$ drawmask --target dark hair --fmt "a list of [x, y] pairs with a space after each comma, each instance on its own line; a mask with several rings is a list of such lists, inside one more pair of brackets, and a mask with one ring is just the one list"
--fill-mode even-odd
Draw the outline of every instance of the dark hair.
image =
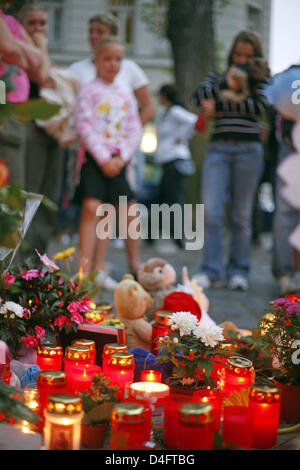
[[110, 13], [106, 13], [108, 14], [101, 14], [95, 15], [89, 19], [89, 24], [94, 23], [92, 22], [97, 22], [101, 23], [105, 25], [110, 28], [111, 35], [116, 36], [118, 33], [118, 18], [114, 15]]
[[174, 105], [178, 105], [183, 106], [179, 96], [178, 91], [175, 85], [171, 84], [164, 84], [159, 90], [159, 94], [163, 95], [168, 101]]
[[236, 37], [234, 38], [232, 46], [228, 56], [228, 64], [229, 66], [233, 64], [233, 56], [235, 49], [236, 46], [238, 42], [248, 43], [248, 44], [252, 45], [255, 58], [256, 57], [263, 57], [263, 50], [261, 40], [259, 34], [251, 31], [240, 31], [242, 32], [238, 33]]

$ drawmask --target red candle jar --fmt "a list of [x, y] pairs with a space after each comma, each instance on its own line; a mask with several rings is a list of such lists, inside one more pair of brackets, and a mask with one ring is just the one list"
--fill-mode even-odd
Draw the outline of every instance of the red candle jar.
[[39, 371], [37, 375], [37, 388], [39, 392], [40, 398], [41, 416], [44, 424], [44, 410], [46, 409], [48, 402], [48, 398], [50, 394], [59, 393], [66, 393], [66, 372], [61, 371], [48, 370], [50, 371]]
[[152, 423], [152, 409], [148, 401], [140, 399], [137, 399], [129, 396], [128, 398], [121, 402], [124, 403], [137, 403], [143, 406], [145, 410], [146, 423], [145, 426], [145, 436], [143, 441], [144, 443], [148, 442], [149, 443], [151, 439]]
[[160, 371], [152, 370], [144, 370], [142, 371], [141, 372], [141, 382], [154, 382], [159, 383], [161, 382], [162, 374]]
[[67, 377], [67, 389], [69, 394], [77, 395], [83, 391], [90, 391], [91, 387], [92, 379], [95, 374], [100, 374], [101, 370], [100, 366], [95, 365], [91, 364], [85, 365], [69, 366]]
[[232, 444], [238, 447], [246, 450], [250, 450], [252, 446], [252, 434], [251, 419], [250, 415], [249, 408], [244, 406], [228, 406], [224, 408], [223, 415], [223, 425], [222, 434], [223, 446], [226, 447]]
[[225, 368], [225, 364], [229, 363], [228, 362], [228, 358], [234, 355], [234, 351], [237, 349], [237, 345], [234, 345], [230, 343], [223, 343], [218, 346], [221, 351], [226, 351], [227, 353], [227, 357], [221, 357], [218, 355], [214, 356], [212, 360], [213, 367], [213, 371], [211, 372], [211, 376], [216, 386], [218, 385], [218, 382], [220, 378], [222, 370]]
[[71, 366], [73, 367], [79, 365], [89, 365], [91, 360], [91, 352], [90, 348], [77, 345], [71, 345], [66, 348], [65, 351], [64, 359], [63, 360], [64, 370], [68, 375], [68, 372]]
[[88, 323], [93, 324], [101, 324], [104, 318], [104, 314], [100, 311], [96, 310], [91, 310], [93, 311], [86, 312], [84, 315], [85, 317], [88, 321]]
[[134, 363], [134, 355], [130, 353], [126, 352], [116, 352], [110, 354], [108, 360], [105, 374], [110, 380], [110, 384], [119, 386], [119, 390], [115, 397], [125, 399], [129, 397], [129, 388], [133, 381], [135, 364]]
[[90, 364], [93, 365], [95, 364], [96, 348], [96, 345], [94, 340], [86, 339], [79, 339], [74, 341], [73, 341], [72, 345], [75, 346], [81, 346], [89, 348], [91, 352], [91, 355]]
[[214, 429], [219, 431], [222, 411], [222, 392], [219, 390], [209, 388], [205, 388], [195, 392], [193, 397], [194, 401], [198, 401], [201, 403], [208, 404], [212, 405], [212, 409], [214, 421]]
[[276, 444], [280, 412], [280, 389], [276, 387], [267, 385], [252, 385], [249, 400], [249, 409], [252, 421], [253, 435], [252, 447], [260, 449], [267, 449], [271, 448]]
[[168, 401], [170, 396], [170, 388], [168, 385], [159, 383], [151, 382], [137, 382], [130, 385], [129, 396], [139, 400], [147, 400], [152, 410], [152, 418], [153, 426], [161, 428], [163, 427], [164, 413], [164, 407]]
[[222, 370], [221, 375], [218, 386], [223, 393], [224, 398], [229, 396], [234, 392], [239, 392], [243, 388], [247, 388], [251, 386], [254, 382], [255, 378], [255, 374], [253, 366], [251, 361], [246, 358], [239, 356], [233, 356], [228, 359], [228, 367], [226, 367]]
[[212, 406], [208, 404], [190, 402], [180, 405], [178, 409], [178, 429], [176, 450], [213, 450], [214, 432], [213, 419]]
[[[41, 411], [40, 398], [40, 394], [36, 384], [35, 383], [31, 383], [26, 385], [22, 392], [22, 400], [25, 405], [39, 416], [42, 417]], [[42, 420], [39, 420], [34, 423], [30, 423], [26, 421], [22, 421], [22, 426], [25, 426], [25, 429], [32, 432], [42, 432]]]
[[39, 345], [37, 351], [37, 364], [40, 370], [54, 370], [58, 371], [62, 369], [63, 350], [61, 346], [51, 345]]
[[146, 419], [145, 408], [139, 403], [128, 402], [115, 405], [111, 417], [111, 424], [110, 447], [111, 450], [131, 450], [133, 446], [135, 449], [145, 443], [149, 433], [148, 425]]
[[179, 406], [192, 400], [192, 398], [187, 395], [170, 395], [170, 397], [164, 408], [164, 413], [163, 436], [165, 446], [171, 449], [176, 449], [177, 444], [178, 422], [178, 410]]
[[128, 352], [128, 347], [126, 344], [110, 343], [105, 345], [104, 346], [102, 356], [102, 371], [105, 375], [107, 368], [108, 359], [110, 354], [116, 352]]
[[157, 347], [157, 339], [162, 336], [168, 334], [172, 331], [169, 324], [170, 318], [172, 317], [173, 313], [173, 312], [165, 310], [160, 310], [162, 311], [156, 311], [154, 314], [154, 320], [152, 332], [152, 339], [151, 352], [156, 355], [159, 351]]

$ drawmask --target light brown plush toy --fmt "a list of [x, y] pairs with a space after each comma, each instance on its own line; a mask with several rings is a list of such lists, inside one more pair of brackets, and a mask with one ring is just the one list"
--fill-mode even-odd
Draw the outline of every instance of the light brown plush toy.
[[151, 349], [152, 331], [152, 327], [144, 315], [146, 310], [151, 307], [153, 301], [151, 297], [138, 282], [136, 282], [131, 274], [125, 274], [120, 282], [117, 286], [114, 292], [114, 302], [117, 313], [116, 317], [126, 326], [126, 343], [129, 349], [137, 347], [143, 348], [149, 350]]
[[163, 305], [164, 299], [168, 294], [174, 291], [174, 285], [176, 278], [176, 271], [164, 258], [154, 257], [141, 265], [137, 275], [138, 281], [145, 290], [150, 294], [153, 301], [152, 306], [146, 310], [145, 314], [149, 322], [153, 321], [155, 311]]

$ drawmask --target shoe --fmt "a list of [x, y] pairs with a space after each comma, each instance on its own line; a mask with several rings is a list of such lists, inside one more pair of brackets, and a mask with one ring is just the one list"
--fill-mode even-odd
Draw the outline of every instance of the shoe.
[[108, 275], [107, 271], [101, 270], [103, 271], [99, 271], [95, 279], [95, 284], [100, 287], [101, 287], [106, 290], [110, 291], [114, 291], [116, 287], [118, 284], [118, 282]]
[[297, 279], [293, 279], [286, 275], [285, 276], [281, 276], [278, 280], [279, 291], [281, 296], [292, 294], [299, 292], [300, 289], [299, 284], [296, 283]]
[[222, 281], [220, 280], [214, 280], [210, 279], [208, 275], [204, 273], [199, 273], [192, 278], [195, 279], [198, 285], [204, 289], [211, 288], [217, 288], [222, 287]]
[[232, 290], [241, 290], [245, 291], [248, 290], [249, 287], [247, 279], [243, 276], [238, 274], [236, 275], [231, 276], [228, 282], [228, 288]]

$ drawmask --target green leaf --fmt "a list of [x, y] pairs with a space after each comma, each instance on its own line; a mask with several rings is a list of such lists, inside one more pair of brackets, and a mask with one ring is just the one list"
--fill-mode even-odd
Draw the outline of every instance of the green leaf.
[[58, 113], [62, 106], [53, 103], [49, 103], [45, 100], [41, 98], [31, 99], [23, 103], [19, 103], [15, 104], [14, 108], [14, 112], [17, 118], [23, 122], [27, 122], [38, 119], [45, 120], [49, 119]]

